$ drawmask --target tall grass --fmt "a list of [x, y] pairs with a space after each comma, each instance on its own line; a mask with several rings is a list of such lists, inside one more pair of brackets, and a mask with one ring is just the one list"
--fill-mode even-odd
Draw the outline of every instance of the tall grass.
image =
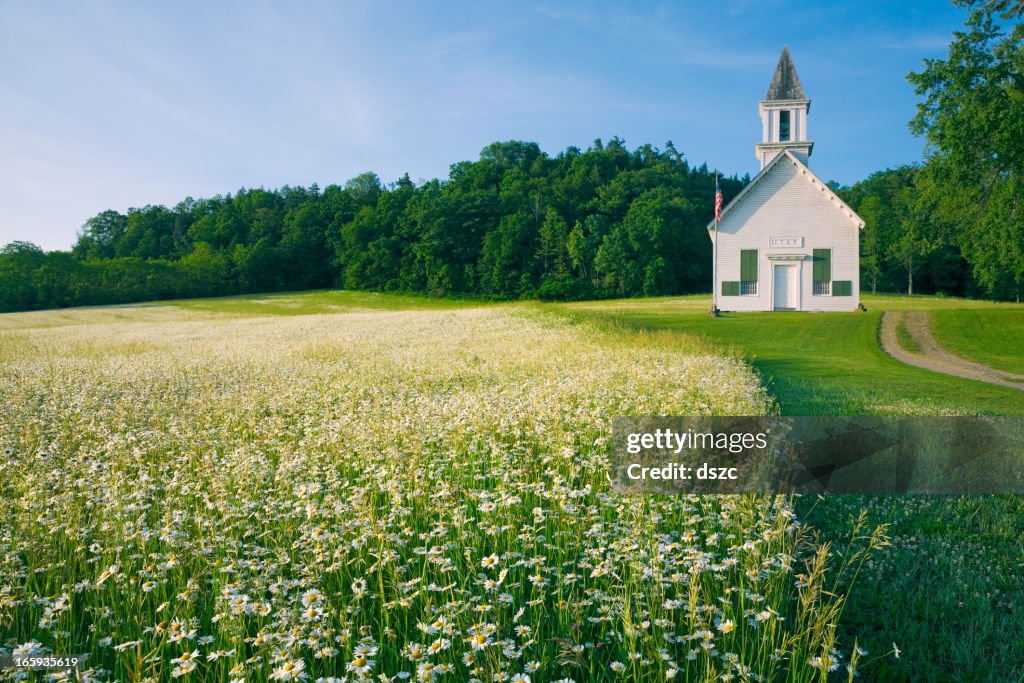
[[[98, 680], [563, 680], [822, 680], [851, 660], [852, 645], [835, 642], [844, 589], [829, 572], [829, 547], [814, 541], [785, 498], [734, 496], [628, 497], [611, 494], [607, 477], [611, 415], [757, 414], [769, 409], [769, 400], [746, 364], [660, 335], [624, 337], [613, 329], [595, 330], [524, 307], [223, 318], [147, 310], [144, 321], [61, 324], [42, 316], [0, 332], [0, 447], [0, 640], [3, 652], [90, 653], [88, 677]], [[871, 534], [857, 537], [854, 564], [885, 539]]]

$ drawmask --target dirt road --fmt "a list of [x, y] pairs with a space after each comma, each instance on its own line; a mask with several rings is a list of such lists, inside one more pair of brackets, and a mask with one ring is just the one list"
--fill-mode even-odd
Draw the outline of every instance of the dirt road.
[[[955, 376], [981, 381], [1024, 391], [1024, 375], [1003, 371], [956, 356], [939, 345], [932, 334], [928, 314], [920, 311], [903, 312], [899, 311], [888, 311], [883, 314], [879, 336], [880, 345], [887, 354], [904, 363], [929, 370]], [[919, 352], [911, 352], [900, 346], [897, 335], [897, 330], [901, 320], [909, 336], [919, 348]]]

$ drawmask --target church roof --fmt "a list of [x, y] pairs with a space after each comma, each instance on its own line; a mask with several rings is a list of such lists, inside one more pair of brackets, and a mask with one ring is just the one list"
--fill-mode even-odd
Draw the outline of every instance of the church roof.
[[766, 101], [777, 100], [802, 100], [806, 98], [787, 46], [784, 47], [780, 56], [766, 96]]
[[[865, 221], [837, 195], [833, 190], [794, 155], [788, 150], [784, 150], [765, 166], [738, 195], [723, 208], [722, 213], [723, 222], [733, 208], [742, 202], [752, 188], [767, 176], [773, 168], [784, 160], [791, 162], [801, 174], [828, 197], [833, 206], [839, 210], [859, 229], [864, 229]], [[715, 221], [713, 220], [707, 224], [707, 231], [712, 232], [715, 228]]]

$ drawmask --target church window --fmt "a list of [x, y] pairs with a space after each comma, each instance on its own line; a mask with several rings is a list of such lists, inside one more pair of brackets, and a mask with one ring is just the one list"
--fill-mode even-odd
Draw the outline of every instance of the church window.
[[790, 111], [780, 111], [779, 134], [779, 141], [790, 141]]
[[740, 255], [740, 295], [757, 295], [758, 267], [758, 250], [741, 250]]
[[813, 295], [830, 295], [831, 281], [831, 261], [832, 249], [814, 249], [812, 262], [813, 278]]

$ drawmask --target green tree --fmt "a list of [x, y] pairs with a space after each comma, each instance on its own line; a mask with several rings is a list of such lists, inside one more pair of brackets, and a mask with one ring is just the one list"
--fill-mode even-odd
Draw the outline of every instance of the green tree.
[[88, 259], [113, 258], [117, 250], [117, 244], [124, 236], [127, 230], [127, 217], [115, 210], [106, 210], [86, 221], [72, 251], [75, 258]]
[[539, 231], [539, 243], [537, 249], [537, 255], [541, 268], [541, 277], [545, 279], [564, 280], [570, 275], [570, 257], [568, 251], [568, 238], [569, 230], [566, 222], [554, 208], [550, 207], [546, 210], [544, 219]]
[[870, 287], [873, 294], [877, 293], [879, 279], [882, 272], [883, 255], [882, 232], [881, 224], [884, 220], [885, 212], [881, 198], [876, 195], [865, 197], [857, 208], [857, 212], [866, 223], [861, 233], [860, 256], [860, 273], [863, 282], [870, 283]]
[[898, 237], [889, 244], [889, 255], [903, 267], [906, 273], [907, 295], [913, 295], [915, 273], [921, 268], [926, 257], [935, 250], [937, 245], [934, 232], [922, 207], [924, 199], [920, 197], [913, 187], [903, 187], [897, 196], [895, 206], [898, 222]]
[[1020, 3], [963, 1], [957, 3], [971, 9], [964, 31], [956, 33], [945, 59], [927, 59], [922, 70], [907, 77], [923, 99], [911, 124], [912, 131], [927, 138], [931, 155], [925, 169], [927, 186], [941, 221], [956, 228], [957, 243], [978, 281], [992, 296], [1011, 296], [1019, 300], [1024, 292], [1024, 167], [1024, 25], [1019, 20], [1024, 10]]
[[383, 190], [381, 182], [378, 176], [372, 172], [365, 172], [349, 180], [345, 185], [345, 189], [349, 191], [356, 202], [364, 206], [371, 206], [376, 205], [378, 198]]
[[46, 258], [44, 251], [33, 243], [25, 241], [13, 241], [0, 249], [0, 311], [28, 310], [44, 306], [39, 299], [37, 288], [33, 281], [33, 274], [44, 262]]
[[191, 253], [178, 261], [177, 264], [184, 276], [183, 283], [189, 296], [200, 296], [223, 295], [228, 293], [229, 288], [228, 277], [230, 273], [231, 261], [224, 253], [215, 251], [207, 244], [203, 242], [198, 242]]
[[534, 221], [529, 213], [521, 211], [501, 218], [498, 227], [485, 235], [479, 266], [481, 293], [503, 297], [518, 296], [530, 293], [522, 289], [532, 289], [532, 274], [531, 270], [535, 255], [537, 232]]
[[607, 220], [599, 214], [586, 216], [584, 222], [577, 221], [567, 240], [567, 250], [570, 257], [573, 269], [578, 276], [593, 283], [594, 270], [593, 265], [595, 257], [603, 239], [608, 230]]
[[326, 287], [331, 281], [330, 253], [327, 248], [326, 235], [318, 203], [308, 199], [285, 213], [282, 237], [278, 247], [281, 259], [282, 277], [286, 287], [290, 289], [306, 289]]
[[117, 256], [131, 256], [146, 259], [155, 259], [172, 256], [175, 249], [174, 239], [175, 217], [166, 207], [149, 205], [139, 209], [128, 210], [125, 233], [116, 243], [115, 252]]

